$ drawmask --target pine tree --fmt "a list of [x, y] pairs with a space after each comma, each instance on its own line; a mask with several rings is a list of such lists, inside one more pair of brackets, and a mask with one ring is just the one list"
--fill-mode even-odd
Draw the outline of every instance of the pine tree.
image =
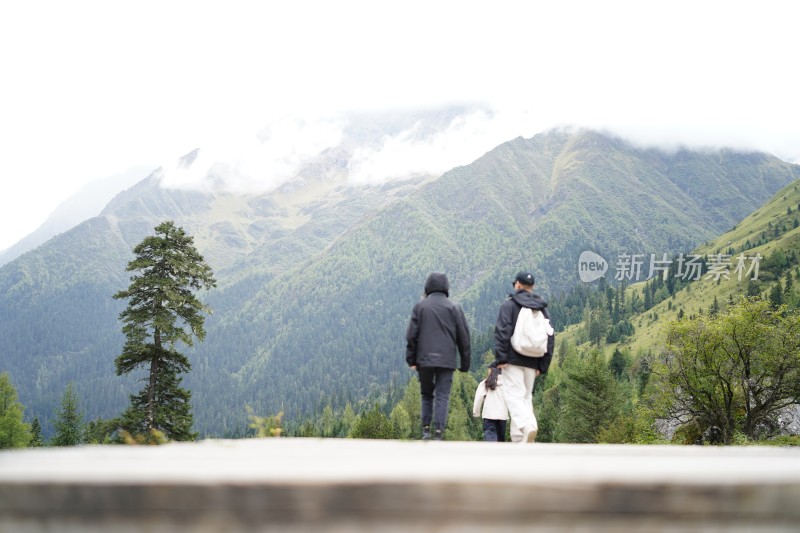
[[629, 356], [621, 351], [616, 347], [609, 362], [609, 367], [612, 371], [616, 379], [620, 380], [627, 374], [628, 370], [631, 365], [631, 361]]
[[784, 291], [782, 287], [782, 284], [779, 279], [772, 287], [769, 294], [769, 300], [774, 308], [776, 309], [782, 305], [784, 300], [783, 297]]
[[358, 420], [358, 417], [354, 411], [352, 407], [351, 403], [347, 402], [343, 411], [341, 420], [343, 428], [343, 436], [349, 436], [351, 435]]
[[712, 317], [716, 316], [719, 312], [720, 308], [717, 296], [715, 294], [712, 305], [709, 311], [709, 315]]
[[556, 441], [563, 442], [589, 443], [597, 441], [598, 433], [621, 413], [623, 396], [620, 388], [599, 350], [592, 350], [588, 356], [568, 369], [561, 396], [562, 411], [556, 429]]
[[333, 409], [329, 402], [323, 409], [319, 422], [318, 435], [327, 438], [335, 436], [335, 432], [336, 422]]
[[373, 409], [359, 416], [352, 433], [352, 438], [369, 439], [391, 439], [395, 437], [394, 433], [392, 423], [388, 417], [381, 412], [379, 404], [375, 403]]
[[412, 432], [413, 428], [411, 418], [410, 416], [401, 403], [398, 403], [391, 412], [390, 419], [393, 427], [393, 431], [397, 438], [404, 439], [410, 439], [412, 436]]
[[29, 445], [31, 447], [40, 447], [44, 446], [44, 443], [41, 432], [41, 425], [39, 421], [38, 417], [35, 417], [31, 425], [31, 439]]
[[205, 336], [203, 312], [211, 312], [193, 295], [195, 290], [214, 287], [216, 283], [211, 270], [194, 246], [193, 239], [171, 221], [165, 221], [155, 228], [156, 235], [147, 237], [134, 248], [135, 259], [128, 264], [127, 271], [136, 272], [128, 289], [115, 294], [113, 298], [129, 300], [128, 306], [120, 315], [126, 340], [122, 354], [115, 359], [117, 375], [127, 374], [141, 367], [148, 370], [147, 384], [141, 392], [130, 397], [132, 403], [121, 417], [121, 427], [133, 435], [155, 438], [157, 432], [172, 440], [194, 440], [197, 435], [192, 430], [193, 421], [189, 403], [191, 394], [181, 387], [179, 374], [188, 372], [191, 367], [189, 360], [174, 348], [178, 342], [192, 347], [194, 337], [202, 341]]
[[421, 437], [421, 419], [420, 421], [421, 409], [420, 384], [416, 377], [412, 377], [409, 381], [400, 403], [408, 414], [410, 418], [412, 426], [410, 438], [414, 439]]
[[84, 442], [84, 432], [83, 415], [80, 410], [78, 397], [74, 390], [73, 384], [69, 383], [66, 388], [61, 400], [61, 407], [57, 414], [57, 418], [54, 424], [56, 433], [52, 440], [52, 445], [57, 446], [74, 446]]
[[17, 392], [12, 383], [8, 372], [2, 372], [0, 375], [0, 449], [5, 448], [9, 448], [24, 447], [28, 446], [31, 440], [31, 433], [30, 426], [23, 422], [23, 418], [24, 406], [17, 401]]

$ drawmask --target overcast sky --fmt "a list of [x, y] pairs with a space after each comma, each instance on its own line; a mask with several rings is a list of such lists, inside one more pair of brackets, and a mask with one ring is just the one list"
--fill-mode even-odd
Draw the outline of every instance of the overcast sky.
[[[0, 10], [0, 249], [6, 248], [39, 226], [60, 202], [92, 180], [120, 173], [133, 166], [162, 166], [193, 149], [248, 144], [265, 125], [294, 116], [329, 116], [345, 110], [428, 107], [454, 102], [485, 102], [502, 121], [492, 136], [460, 143], [472, 151], [461, 156], [473, 159], [492, 148], [497, 135], [528, 137], [552, 126], [569, 124], [607, 128], [645, 144], [742, 147], [764, 150], [790, 161], [800, 160], [800, 120], [797, 30], [799, 9], [790, 2], [502, 2], [373, 1], [209, 2], [189, 1], [73, 2], [2, 2]], [[336, 137], [323, 124], [318, 143]], [[494, 127], [485, 124], [460, 130], [457, 134]], [[315, 146], [302, 134], [297, 141]]]

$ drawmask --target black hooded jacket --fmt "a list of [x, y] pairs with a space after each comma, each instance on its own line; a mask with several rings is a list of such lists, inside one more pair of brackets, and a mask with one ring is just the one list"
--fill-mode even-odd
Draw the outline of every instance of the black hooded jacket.
[[530, 357], [517, 353], [511, 346], [511, 340], [519, 313], [522, 307], [539, 310], [549, 319], [549, 314], [546, 308], [548, 304], [537, 295], [525, 290], [520, 289], [513, 294], [501, 305], [496, 323], [494, 332], [495, 342], [495, 357], [498, 364], [510, 364], [537, 369], [542, 373], [546, 373], [550, 365], [552, 359], [554, 343], [554, 335], [549, 336], [547, 352], [543, 357], [538, 358]]
[[[430, 273], [425, 284], [425, 297], [414, 306], [405, 337], [407, 341], [406, 360], [409, 366], [457, 369], [463, 372], [469, 371], [471, 358], [469, 329], [463, 311], [459, 305], [449, 300], [449, 281], [444, 273]], [[456, 353], [457, 349], [460, 355], [460, 360]]]

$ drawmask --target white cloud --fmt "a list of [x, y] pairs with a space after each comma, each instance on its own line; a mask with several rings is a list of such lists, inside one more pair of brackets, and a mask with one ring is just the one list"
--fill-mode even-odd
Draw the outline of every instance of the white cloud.
[[426, 124], [418, 122], [412, 127], [393, 136], [383, 138], [380, 148], [360, 147], [354, 152], [349, 165], [348, 183], [353, 184], [372, 184], [415, 176], [437, 175], [457, 166], [469, 164], [497, 145], [521, 134], [519, 120], [524, 114], [515, 114], [516, 119], [510, 123], [505, 115], [479, 110], [457, 116], [446, 128], [428, 134]]
[[315, 119], [313, 120], [287, 117], [275, 121], [256, 135], [231, 137], [222, 142], [221, 138], [206, 147], [200, 147], [197, 157], [190, 165], [176, 163], [163, 166], [165, 170], [161, 183], [166, 187], [210, 190], [219, 189], [237, 193], [262, 192], [273, 190], [295, 176], [300, 169], [325, 149], [339, 144], [342, 136], [341, 124], [335, 120]]

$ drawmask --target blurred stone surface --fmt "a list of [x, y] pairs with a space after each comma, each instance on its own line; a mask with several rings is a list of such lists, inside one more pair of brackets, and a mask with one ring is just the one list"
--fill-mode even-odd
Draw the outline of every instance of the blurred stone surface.
[[274, 439], [219, 440], [151, 446], [91, 446], [0, 451], [0, 532], [283, 531], [397, 531], [800, 531], [800, 450], [792, 448], [533, 444], [529, 445], [473, 442], [419, 442], [278, 438]]

